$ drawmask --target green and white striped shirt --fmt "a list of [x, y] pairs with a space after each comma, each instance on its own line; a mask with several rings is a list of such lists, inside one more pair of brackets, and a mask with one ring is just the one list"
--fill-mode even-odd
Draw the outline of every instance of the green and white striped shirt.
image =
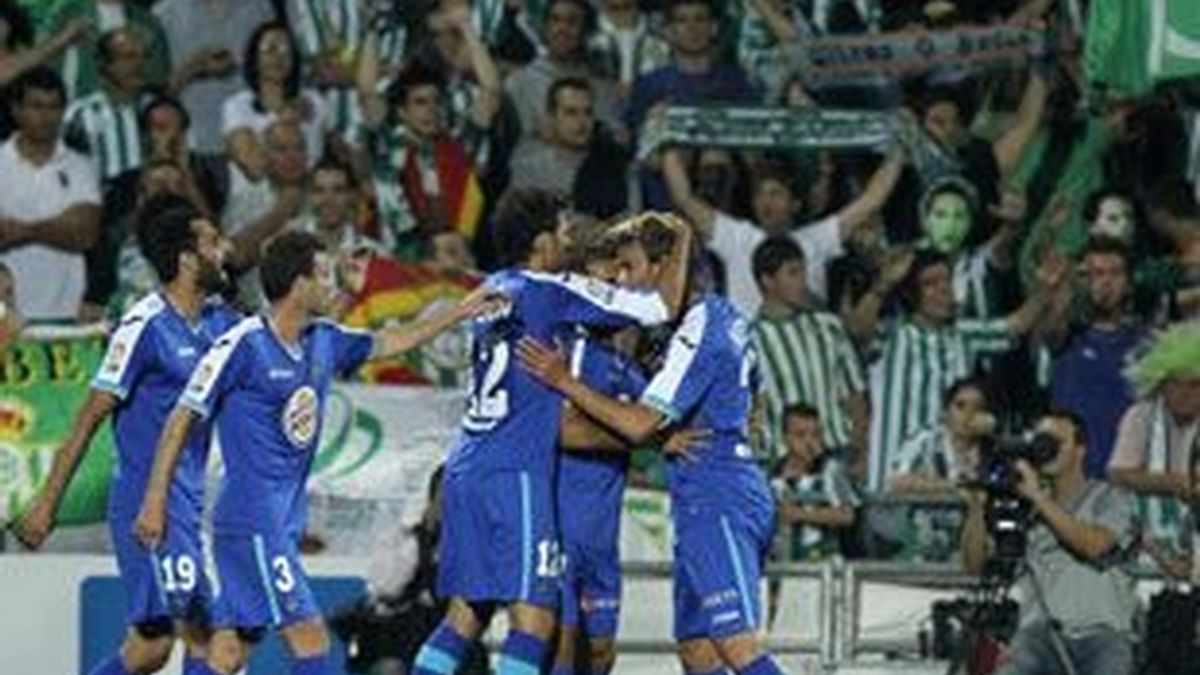
[[852, 423], [844, 403], [847, 397], [865, 392], [865, 381], [855, 348], [838, 316], [824, 311], [803, 311], [788, 319], [776, 320], [760, 315], [752, 325], [752, 343], [761, 365], [768, 406], [768, 416], [773, 442], [772, 457], [782, 455], [782, 428], [784, 407], [797, 403], [805, 403], [816, 408], [820, 416], [825, 446], [832, 448], [844, 448], [852, 444]]
[[[289, 0], [288, 15], [302, 53], [306, 60], [313, 60], [331, 52], [357, 55], [368, 29], [368, 16], [364, 16], [356, 0]], [[355, 87], [326, 87], [322, 92], [334, 131], [353, 143], [355, 131], [363, 124], [363, 113]], [[386, 27], [378, 36], [378, 60], [386, 73], [402, 61], [407, 44], [407, 31], [403, 25]]]
[[892, 325], [884, 341], [881, 358], [872, 368], [872, 411], [868, 485], [872, 491], [879, 491], [886, 483], [889, 460], [900, 448], [902, 442], [920, 429], [937, 426], [942, 411], [945, 392], [955, 381], [974, 372], [982, 358], [1011, 348], [1012, 338], [1005, 319], [985, 320], [958, 319], [950, 327], [926, 328], [907, 321]]
[[77, 100], [69, 106], [64, 116], [67, 138], [86, 147], [80, 148], [90, 157], [103, 181], [108, 181], [125, 172], [140, 168], [143, 163], [143, 147], [138, 122], [138, 107], [135, 101], [116, 106], [106, 92], [101, 90]]
[[597, 32], [588, 40], [589, 56], [596, 65], [600, 76], [624, 84], [632, 84], [637, 77], [669, 63], [671, 58], [670, 47], [663, 39], [652, 33], [644, 15], [633, 29], [622, 29], [614, 25], [605, 15], [601, 14], [598, 20]]

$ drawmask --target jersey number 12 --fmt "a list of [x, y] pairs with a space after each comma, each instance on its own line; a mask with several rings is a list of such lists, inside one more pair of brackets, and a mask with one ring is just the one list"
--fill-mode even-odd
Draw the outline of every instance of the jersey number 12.
[[465, 426], [472, 431], [486, 431], [495, 427], [508, 415], [509, 409], [508, 392], [502, 388], [502, 382], [509, 365], [511, 352], [509, 343], [502, 341], [497, 341], [484, 354], [484, 364], [486, 368], [482, 378], [478, 377], [473, 368], [471, 375], [471, 392], [467, 402], [467, 412]]

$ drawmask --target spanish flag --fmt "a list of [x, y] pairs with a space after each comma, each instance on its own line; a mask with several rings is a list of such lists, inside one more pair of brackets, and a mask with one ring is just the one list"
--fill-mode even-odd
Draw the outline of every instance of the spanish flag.
[[[430, 266], [404, 262], [381, 256], [372, 256], [366, 262], [362, 277], [347, 306], [343, 321], [348, 326], [372, 330], [417, 320], [446, 309], [459, 301], [483, 280], [477, 275], [438, 269]], [[360, 376], [368, 383], [443, 386], [458, 387], [469, 363], [469, 348], [464, 329], [452, 329], [422, 349], [392, 360], [370, 362], [361, 369]]]
[[431, 197], [425, 191], [416, 150], [408, 152], [401, 175], [401, 184], [406, 197], [419, 222], [430, 223], [439, 223], [442, 228], [458, 232], [471, 241], [477, 231], [484, 207], [484, 194], [471, 158], [462, 144], [454, 139], [442, 136], [433, 143], [433, 167], [436, 174], [439, 194]]

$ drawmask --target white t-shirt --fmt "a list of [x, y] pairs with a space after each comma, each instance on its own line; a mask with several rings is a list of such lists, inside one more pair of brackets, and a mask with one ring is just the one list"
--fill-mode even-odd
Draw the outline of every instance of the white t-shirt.
[[[0, 149], [0, 217], [28, 223], [57, 217], [70, 207], [80, 204], [101, 204], [99, 178], [93, 165], [86, 157], [69, 149], [60, 141], [50, 160], [36, 167], [17, 151], [15, 133]], [[16, 285], [16, 303], [20, 312], [29, 320], [73, 320], [77, 315], [85, 287], [85, 267], [83, 255], [39, 244], [18, 246], [0, 254], [0, 260], [11, 269]]]
[[[752, 269], [752, 257], [757, 246], [767, 239], [767, 234], [755, 224], [718, 211], [715, 215], [712, 236], [709, 246], [725, 265], [728, 297], [734, 306], [746, 316], [755, 317], [761, 303], [761, 296], [755, 281]], [[841, 237], [840, 219], [835, 215], [802, 226], [790, 232], [791, 238], [804, 250], [809, 293], [822, 299], [827, 297], [826, 269], [831, 261], [844, 253]]]
[[[256, 134], [262, 134], [277, 118], [276, 114], [264, 111], [255, 104], [255, 93], [247, 89], [242, 91], [226, 100], [222, 109], [222, 135], [226, 137], [237, 129], [248, 128]], [[306, 146], [308, 167], [312, 167], [320, 160], [324, 152], [324, 137], [330, 125], [326, 109], [321, 97], [311, 90], [305, 89], [299, 93], [308, 103], [309, 111], [307, 118], [303, 120], [302, 127]]]

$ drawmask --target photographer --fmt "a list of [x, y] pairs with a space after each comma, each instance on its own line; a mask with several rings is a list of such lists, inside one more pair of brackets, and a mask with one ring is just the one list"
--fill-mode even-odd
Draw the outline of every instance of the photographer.
[[[1028, 506], [1031, 523], [1017, 523], [1016, 528], [988, 527], [987, 510], [998, 495], [972, 490], [967, 494], [968, 510], [962, 541], [965, 569], [978, 575], [1015, 562], [1021, 601], [1020, 627], [1012, 641], [1010, 659], [1001, 670], [1000, 675], [1021, 675], [1055, 671], [1054, 666], [1069, 658], [1075, 672], [1088, 675], [1129, 675], [1133, 667], [1133, 619], [1137, 603], [1133, 579], [1122, 567], [1136, 539], [1132, 503], [1127, 495], [1107, 484], [1085, 477], [1086, 438], [1082, 421], [1073, 413], [1053, 410], [1038, 423], [1037, 433], [1057, 445], [1056, 455], [1037, 470], [1025, 459], [1015, 461], [1012, 490]], [[1019, 558], [1005, 560], [995, 538], [1009, 536], [1014, 529], [1028, 532], [1027, 546]]]

